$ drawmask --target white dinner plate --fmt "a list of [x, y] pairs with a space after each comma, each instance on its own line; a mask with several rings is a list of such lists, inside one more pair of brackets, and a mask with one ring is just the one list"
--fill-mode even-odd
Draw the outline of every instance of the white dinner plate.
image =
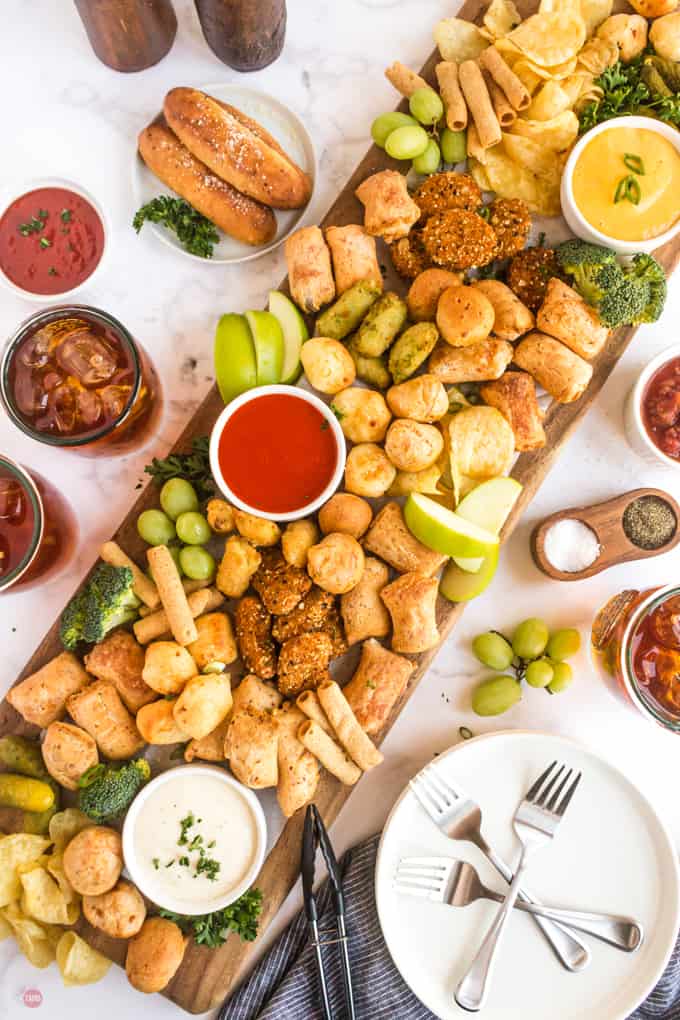
[[[214, 248], [212, 259], [205, 259], [185, 251], [174, 234], [158, 224], [146, 223], [142, 229], [151, 231], [183, 256], [204, 264], [231, 264], [252, 260], [277, 247], [294, 230], [300, 226], [312, 201], [316, 184], [316, 158], [311, 138], [299, 118], [287, 107], [267, 94], [251, 88], [225, 83], [196, 86], [203, 91], [234, 106], [257, 121], [274, 136], [295, 163], [312, 178], [312, 193], [306, 206], [300, 209], [274, 211], [277, 222], [277, 234], [269, 244], [255, 247], [242, 243], [218, 230], [221, 240]], [[160, 194], [171, 195], [175, 194], [149, 170], [135, 149], [133, 168], [133, 191], [136, 209]], [[150, 112], [143, 124], [148, 124], [158, 112]]]
[[[593, 955], [589, 967], [577, 974], [564, 969], [530, 917], [515, 911], [504, 936], [483, 1018], [491, 1020], [623, 1020], [644, 1000], [662, 973], [674, 945], [680, 916], [678, 868], [675, 851], [667, 830], [647, 800], [618, 770], [589, 750], [565, 738], [523, 731], [508, 731], [468, 740], [437, 757], [433, 766], [481, 804], [485, 838], [511, 863], [517, 860], [518, 846], [510, 825], [517, 805], [535, 780], [554, 759], [582, 771], [583, 778], [551, 845], [532, 856], [525, 884], [547, 904], [630, 915], [641, 923], [646, 936], [641, 948], [632, 956], [584, 935]], [[458, 1020], [469, 1015], [454, 1003], [453, 991], [474, 956], [498, 906], [487, 900], [459, 909], [398, 893], [392, 885], [396, 866], [402, 855], [454, 855], [474, 864], [486, 884], [502, 893], [507, 887], [478, 849], [469, 844], [452, 842], [433, 824], [408, 787], [399, 798], [386, 823], [379, 849], [376, 870], [376, 900], [381, 927], [395, 965], [418, 998], [441, 1020]]]

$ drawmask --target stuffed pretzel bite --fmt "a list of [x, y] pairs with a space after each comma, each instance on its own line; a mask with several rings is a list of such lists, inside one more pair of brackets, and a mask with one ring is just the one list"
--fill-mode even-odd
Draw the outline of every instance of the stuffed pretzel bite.
[[364, 553], [356, 539], [345, 533], [331, 533], [308, 551], [308, 570], [311, 578], [319, 587], [334, 594], [343, 594], [351, 590], [360, 581], [364, 567]]
[[96, 896], [107, 892], [115, 886], [120, 876], [123, 864], [122, 844], [120, 834], [112, 828], [101, 826], [89, 826], [74, 836], [66, 846], [63, 853], [63, 867], [66, 878], [75, 891], [83, 896]]
[[307, 379], [313, 388], [325, 394], [335, 394], [351, 385], [356, 377], [356, 368], [351, 355], [343, 343], [333, 338], [318, 336], [306, 341], [302, 346], [300, 357]]
[[183, 935], [178, 925], [167, 919], [157, 915], [144, 920], [140, 930], [128, 943], [125, 964], [126, 974], [131, 985], [137, 990], [148, 994], [160, 991], [166, 987], [177, 971], [183, 959], [188, 937]]
[[340, 492], [333, 495], [327, 503], [320, 509], [318, 514], [319, 526], [324, 534], [335, 532], [346, 533], [359, 540], [369, 527], [374, 513], [369, 503], [361, 497], [348, 492]]
[[463, 273], [438, 268], [428, 268], [417, 275], [410, 286], [406, 299], [409, 317], [413, 322], [428, 321], [434, 321], [439, 299], [444, 291], [463, 282]]
[[432, 466], [438, 459], [443, 450], [444, 442], [441, 432], [435, 426], [408, 419], [396, 419], [389, 427], [385, 441], [385, 452], [394, 466], [401, 471], [417, 472]]
[[464, 347], [486, 340], [493, 328], [495, 316], [494, 308], [488, 297], [477, 288], [462, 285], [447, 289], [442, 293], [437, 305], [436, 322], [443, 339], [453, 347]]
[[143, 898], [135, 886], [120, 878], [115, 886], [107, 892], [92, 896], [84, 896], [82, 904], [84, 916], [92, 925], [111, 937], [129, 939], [139, 931], [146, 917], [146, 906]]
[[386, 394], [387, 404], [396, 418], [408, 419], [427, 424], [439, 420], [448, 412], [449, 406], [448, 396], [441, 380], [431, 373], [426, 373], [391, 387]]
[[396, 475], [396, 469], [383, 449], [375, 443], [362, 443], [354, 446], [349, 452], [346, 459], [345, 474], [345, 488], [351, 494], [373, 498], [379, 498], [388, 490]]
[[344, 436], [354, 443], [378, 443], [383, 441], [392, 416], [383, 396], [377, 391], [356, 386], [352, 386], [337, 393], [333, 398], [331, 408], [338, 419]]

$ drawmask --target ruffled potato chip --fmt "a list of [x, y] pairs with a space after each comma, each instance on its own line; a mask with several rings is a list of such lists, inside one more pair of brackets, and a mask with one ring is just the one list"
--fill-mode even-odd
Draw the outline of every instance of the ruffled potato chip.
[[484, 15], [483, 24], [490, 36], [494, 40], [504, 37], [521, 23], [522, 18], [512, 0], [492, 0]]
[[57, 925], [66, 925], [75, 923], [79, 915], [80, 911], [78, 903], [74, 901], [68, 903], [57, 882], [43, 868], [39, 867], [21, 875], [21, 882], [23, 889], [23, 894], [21, 900], [21, 908], [24, 914], [39, 922]]
[[454, 415], [448, 426], [450, 449], [450, 461], [455, 503], [459, 502], [470, 479], [479, 480], [496, 477], [508, 471], [514, 459], [514, 435], [508, 422], [497, 409], [486, 406], [472, 406], [463, 409]]
[[62, 851], [72, 838], [85, 828], [94, 825], [93, 821], [81, 811], [75, 808], [68, 808], [52, 816], [49, 825], [49, 835], [55, 846], [55, 853]]
[[78, 986], [94, 983], [102, 979], [108, 971], [112, 962], [92, 947], [73, 931], [63, 933], [56, 947], [56, 960], [65, 986]]
[[526, 58], [528, 68], [541, 79], [546, 80], [554, 79], [559, 80], [564, 79], [574, 73], [577, 65], [577, 58], [574, 57], [561, 64], [550, 67], [543, 67]]
[[562, 8], [549, 13], [541, 13], [533, 15], [520, 24], [507, 38], [517, 46], [532, 62], [540, 67], [549, 68], [562, 64], [574, 58], [585, 42], [586, 36], [586, 27], [583, 19], [579, 12]]
[[551, 79], [545, 82], [533, 96], [531, 104], [524, 113], [521, 119], [529, 121], [549, 121], [564, 111], [571, 109], [575, 100], [561, 85], [559, 81]]
[[454, 17], [440, 20], [436, 25], [434, 31], [434, 38], [443, 60], [459, 62], [476, 59], [484, 49], [488, 47], [489, 42], [482, 34], [477, 26], [468, 21]]
[[396, 476], [388, 491], [388, 495], [401, 496], [413, 492], [432, 495], [440, 492], [439, 483], [442, 471], [437, 461], [429, 467], [416, 472], [398, 471]]
[[0, 907], [6, 906], [20, 897], [22, 890], [18, 869], [31, 865], [38, 860], [50, 844], [50, 840], [41, 836], [23, 833], [15, 833], [0, 838]]
[[31, 918], [25, 916], [17, 902], [13, 902], [0, 910], [0, 914], [11, 927], [19, 949], [32, 965], [41, 969], [46, 968], [56, 958], [55, 949], [51, 936], [51, 931]]
[[[578, 137], [579, 123], [577, 116], [570, 110], [566, 110], [549, 120], [530, 120], [518, 119], [509, 130], [509, 134], [519, 135], [528, 139], [532, 139], [542, 148], [554, 152], [564, 152], [570, 149]], [[536, 172], [552, 172], [552, 165], [546, 169]], [[505, 145], [506, 149], [511, 155], [516, 155]], [[528, 168], [533, 169], [533, 165]]]

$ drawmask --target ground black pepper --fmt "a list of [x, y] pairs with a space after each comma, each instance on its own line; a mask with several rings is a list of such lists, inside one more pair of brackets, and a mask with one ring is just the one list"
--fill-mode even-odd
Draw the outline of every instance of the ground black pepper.
[[626, 508], [623, 514], [622, 523], [624, 532], [630, 541], [639, 548], [646, 550], [659, 549], [668, 543], [676, 532], [678, 523], [673, 509], [667, 501], [656, 495], [645, 495], [633, 500]]

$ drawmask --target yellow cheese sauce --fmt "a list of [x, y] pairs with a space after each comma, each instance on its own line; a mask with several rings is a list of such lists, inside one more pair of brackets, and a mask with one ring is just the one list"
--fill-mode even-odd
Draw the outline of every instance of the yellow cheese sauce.
[[[627, 241], [636, 241], [654, 238], [673, 226], [680, 217], [680, 154], [670, 142], [655, 131], [642, 128], [615, 127], [597, 134], [584, 148], [575, 165], [572, 180], [574, 200], [579, 210], [591, 226], [611, 238]], [[615, 202], [615, 196], [620, 182], [630, 175], [639, 187], [639, 200], [637, 204], [625, 199]], [[640, 167], [640, 160], [645, 173], [633, 173], [630, 165]]]

